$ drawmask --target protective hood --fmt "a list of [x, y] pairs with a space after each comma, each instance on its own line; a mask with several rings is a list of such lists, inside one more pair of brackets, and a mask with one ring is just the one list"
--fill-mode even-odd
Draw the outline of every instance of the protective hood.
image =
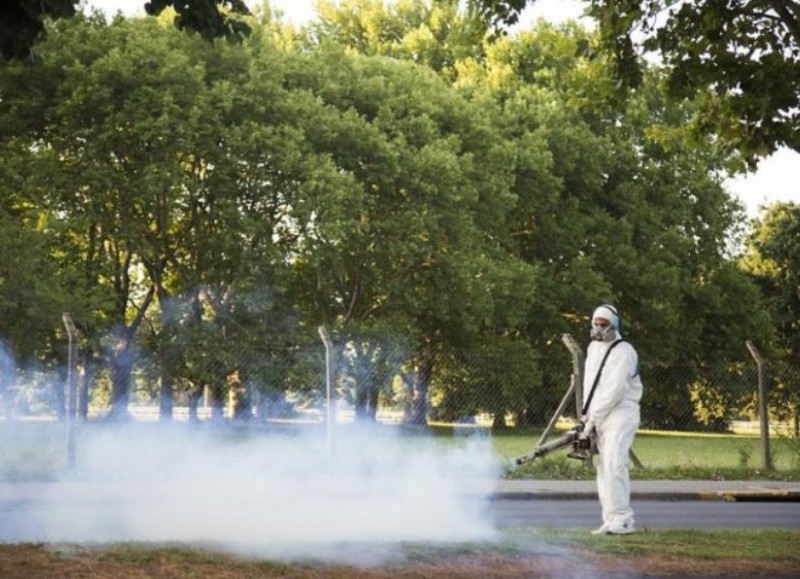
[[[590, 335], [592, 340], [603, 342], [610, 342], [621, 337], [621, 320], [617, 311], [613, 306], [607, 305], [602, 305], [595, 310], [592, 316], [592, 321]], [[595, 323], [598, 318], [608, 320], [609, 324], [607, 327], [596, 326]]]
[[618, 331], [620, 330], [620, 318], [616, 310], [613, 306], [605, 305], [600, 305], [594, 312], [592, 316], [592, 325], [594, 325], [595, 320], [598, 318], [602, 318], [608, 320], [613, 328]]

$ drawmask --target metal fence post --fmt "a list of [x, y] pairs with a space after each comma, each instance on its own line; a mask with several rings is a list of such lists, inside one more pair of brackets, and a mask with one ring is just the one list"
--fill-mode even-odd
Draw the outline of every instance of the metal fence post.
[[765, 470], [772, 470], [773, 466], [770, 449], [767, 389], [765, 377], [764, 359], [751, 340], [746, 340], [746, 346], [756, 363], [758, 374], [758, 389], [760, 432], [763, 466]]
[[573, 371], [570, 382], [570, 385], [540, 437], [537, 443], [537, 447], [542, 445], [548, 437], [566, 408], [573, 393], [575, 394], [576, 412], [576, 420], [581, 418], [580, 416], [582, 393], [582, 384], [583, 354], [579, 346], [570, 334], [562, 334], [562, 340], [572, 355], [573, 361]]
[[324, 326], [319, 326], [318, 329], [319, 334], [324, 344], [326, 353], [326, 435], [328, 455], [329, 460], [332, 459], [333, 447], [333, 423], [335, 419], [334, 404], [333, 396], [335, 375], [334, 377], [335, 359], [334, 346]]
[[571, 378], [571, 382], [574, 388], [576, 411], [576, 418], [581, 419], [580, 413], [583, 405], [583, 383], [584, 355], [582, 350], [572, 335], [568, 333], [562, 334], [562, 341], [570, 352], [572, 358], [573, 372]]
[[77, 330], [69, 313], [62, 313], [62, 320], [65, 326], [68, 336], [68, 357], [67, 378], [65, 386], [65, 426], [67, 461], [68, 468], [72, 469], [75, 465], [76, 444], [75, 439], [75, 427], [77, 404], [77, 378], [76, 374], [77, 358]]

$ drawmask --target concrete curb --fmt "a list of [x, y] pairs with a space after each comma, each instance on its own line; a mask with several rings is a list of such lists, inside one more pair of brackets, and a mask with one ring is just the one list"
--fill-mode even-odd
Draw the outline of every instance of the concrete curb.
[[[645, 492], [631, 493], [631, 499], [636, 500], [663, 501], [716, 500], [731, 502], [800, 502], [800, 491], [750, 491], [682, 492]], [[586, 492], [496, 492], [489, 495], [489, 500], [597, 500], [597, 494]]]
[[[688, 500], [719, 500], [733, 502], [779, 502], [800, 502], [800, 482], [765, 481], [681, 481], [635, 480], [631, 482], [631, 496], [633, 500], [683, 501]], [[503, 480], [498, 482], [490, 498], [494, 500], [597, 500], [595, 481], [568, 481], [534, 480]]]
[[[492, 493], [489, 500], [597, 500], [597, 492], [501, 492]], [[712, 498], [711, 493], [671, 492], [641, 492], [639, 493], [631, 493], [631, 498], [635, 500], [655, 500], [666, 501], [689, 500], [707, 500]]]
[[784, 489], [782, 490], [764, 490], [742, 491], [719, 491], [715, 493], [701, 493], [703, 499], [712, 500], [722, 500], [730, 502], [800, 502], [800, 491]]

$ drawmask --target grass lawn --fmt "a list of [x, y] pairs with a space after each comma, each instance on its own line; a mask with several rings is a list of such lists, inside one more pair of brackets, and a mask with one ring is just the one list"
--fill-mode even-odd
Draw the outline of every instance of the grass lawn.
[[[763, 470], [760, 439], [753, 435], [639, 431], [634, 442], [633, 450], [645, 469], [631, 468], [631, 477], [639, 479], [757, 479], [800, 480], [800, 444], [795, 440], [775, 437], [771, 439], [770, 444], [774, 470], [768, 471]], [[533, 463], [526, 464], [508, 473], [510, 478], [571, 479], [593, 478], [593, 471], [585, 468], [581, 462], [567, 458], [564, 450], [555, 452]], [[495, 450], [502, 458], [510, 460], [533, 449], [542, 433], [532, 432], [521, 434], [509, 432], [491, 435]]]
[[[346, 544], [334, 546], [337, 553], [354, 553], [353, 559], [296, 559], [250, 553], [247, 557], [210, 545], [141, 543], [87, 544], [0, 544], [0, 577], [86, 577], [123, 579], [137, 577], [187, 578], [192, 577], [261, 577], [386, 579], [400, 577], [494, 578], [505, 577], [638, 577], [646, 575], [708, 577], [767, 576], [779, 578], [800, 577], [800, 531], [765, 530], [645, 531], [626, 537], [595, 537], [582, 530], [526, 529], [504, 530], [492, 541], [466, 544], [439, 543], [378, 545]], [[759, 438], [749, 435], [710, 435], [643, 431], [636, 436], [635, 451], [647, 468], [632, 470], [634, 478], [756, 479], [765, 478], [800, 480], [796, 441], [774, 439], [773, 447], [776, 469], [768, 473], [760, 470]], [[57, 476], [64, 467], [65, 448], [62, 424], [54, 423], [0, 423], [0, 481], [32, 480]], [[456, 444], [467, 439], [466, 433], [489, 438], [496, 454], [510, 463], [512, 458], [531, 450], [540, 437], [538, 432], [491, 433], [487, 430], [435, 426], [423, 431], [408, 431], [409, 444], [431, 436], [440, 444]], [[507, 472], [510, 478], [594, 478], [594, 472], [559, 451], [541, 460]], [[252, 436], [271, 436], [266, 431], [245, 430], [221, 430], [220, 443]], [[78, 438], [78, 456], [83, 437], [103, 434], [101, 426], [82, 429]], [[365, 565], [359, 557], [376, 551], [386, 555]], [[152, 427], [143, 423], [143, 431]]]
[[0, 576], [9, 578], [52, 577], [134, 578], [147, 577], [173, 578], [206, 577], [372, 579], [437, 577], [482, 579], [506, 577], [638, 577], [651, 575], [685, 577], [741, 577], [764, 576], [779, 578], [800, 576], [800, 532], [771, 530], [747, 531], [672, 531], [646, 532], [623, 537], [594, 537], [584, 532], [525, 529], [504, 533], [494, 542], [437, 545], [409, 543], [397, 545], [378, 560], [358, 563], [358, 556], [381, 547], [374, 545], [341, 545], [341, 549], [354, 555], [353, 559], [335, 562], [317, 559], [277, 560], [251, 555], [245, 558], [208, 546], [141, 544], [82, 545], [0, 545]]

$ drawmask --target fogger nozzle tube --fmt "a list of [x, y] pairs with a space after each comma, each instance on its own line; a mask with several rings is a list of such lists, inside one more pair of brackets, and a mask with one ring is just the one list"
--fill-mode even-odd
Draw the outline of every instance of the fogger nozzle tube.
[[584, 434], [583, 429], [583, 425], [579, 424], [578, 426], [559, 437], [537, 446], [530, 452], [515, 458], [515, 464], [518, 466], [544, 456], [556, 450], [567, 447], [571, 447], [573, 451], [568, 454], [568, 457], [582, 460], [590, 460], [592, 455], [592, 449], [596, 447], [592, 442], [592, 437], [594, 433]]

